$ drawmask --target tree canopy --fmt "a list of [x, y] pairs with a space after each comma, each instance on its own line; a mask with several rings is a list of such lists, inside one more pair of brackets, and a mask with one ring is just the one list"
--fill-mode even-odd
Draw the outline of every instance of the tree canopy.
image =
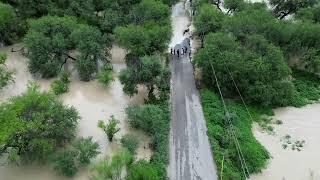
[[224, 16], [222, 12], [214, 8], [213, 8], [208, 4], [203, 4], [199, 9], [199, 11], [194, 20], [194, 26], [195, 24], [197, 34], [199, 35], [203, 44], [204, 36], [206, 35], [210, 32], [215, 32], [221, 30], [223, 24]]
[[204, 82], [209, 86], [214, 87], [215, 81], [213, 71], [211, 65], [215, 68], [220, 84], [223, 88], [223, 92], [232, 96], [236, 95], [237, 93], [230, 76], [228, 70], [229, 69], [245, 99], [252, 102], [268, 106], [271, 105], [285, 105], [290, 104], [294, 92], [294, 86], [288, 79], [291, 73], [290, 69], [284, 60], [283, 54], [279, 48], [269, 43], [261, 36], [254, 35], [252, 36], [248, 36], [243, 46], [240, 46], [233, 36], [223, 33], [216, 33], [214, 34], [209, 34], [206, 39], [204, 48], [199, 50], [195, 57], [195, 61], [199, 67], [201, 67], [204, 73]]
[[9, 44], [11, 44], [17, 37], [17, 29], [16, 31], [18, 21], [13, 7], [7, 4], [0, 2], [0, 44], [4, 45]]
[[143, 85], [148, 88], [149, 92], [149, 97], [154, 98], [155, 94], [154, 93], [154, 89], [157, 89], [160, 96], [168, 91], [169, 87], [166, 87], [167, 82], [170, 78], [170, 70], [161, 63], [159, 56], [143, 56], [139, 61], [137, 65], [133, 66], [133, 65], [121, 71], [119, 77], [122, 84], [124, 84], [124, 89], [123, 87], [124, 92], [130, 95], [134, 95], [134, 94], [138, 93], [138, 85]]
[[291, 14], [296, 13], [299, 9], [304, 8], [311, 6], [312, 6], [317, 3], [317, 0], [298, 0], [300, 1], [292, 0], [270, 0], [269, 2], [272, 7], [273, 7], [273, 11], [277, 17], [278, 16], [281, 20], [282, 19], [288, 15]]
[[52, 153], [55, 149], [74, 138], [79, 117], [78, 113], [74, 108], [63, 105], [53, 94], [45, 92], [41, 92], [36, 84], [29, 84], [28, 90], [21, 95], [12, 98], [7, 102], [1, 104], [0, 107], [0, 154], [7, 153], [14, 150], [18, 156], [22, 158], [22, 160], [47, 160], [48, 154]]
[[[97, 72], [98, 66], [97, 68], [98, 61], [105, 62], [104, 49], [104, 38], [101, 33], [97, 28], [88, 26], [83, 24], [77, 24], [76, 20], [70, 17], [45, 16], [36, 20], [31, 21], [30, 28], [24, 40], [25, 43], [29, 51], [29, 58], [30, 58], [28, 66], [32, 73], [40, 73], [44, 78], [53, 77], [60, 73], [61, 68], [69, 58], [76, 61], [76, 66], [81, 79], [87, 81], [92, 78], [93, 73]], [[71, 57], [70, 52], [74, 49], [77, 53], [76, 57]]]

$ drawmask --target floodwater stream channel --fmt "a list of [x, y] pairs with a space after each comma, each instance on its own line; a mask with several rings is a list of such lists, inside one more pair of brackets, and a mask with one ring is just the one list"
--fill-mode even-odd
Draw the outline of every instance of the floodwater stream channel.
[[[73, 106], [78, 110], [81, 117], [78, 127], [77, 136], [84, 137], [92, 136], [94, 140], [98, 142], [100, 146], [100, 155], [95, 159], [97, 160], [113, 153], [119, 148], [120, 144], [119, 140], [121, 136], [127, 133], [135, 134], [141, 140], [139, 149], [138, 147], [136, 159], [149, 159], [152, 153], [150, 149], [144, 147], [148, 147], [150, 140], [145, 134], [139, 131], [131, 129], [126, 122], [125, 108], [130, 104], [142, 104], [145, 97], [145, 89], [141, 88], [139, 94], [131, 98], [123, 93], [121, 84], [117, 78], [107, 87], [100, 84], [95, 80], [88, 82], [83, 82], [78, 79], [76, 71], [70, 64], [68, 68], [72, 75], [72, 79], [69, 88], [69, 92], [58, 97], [66, 104]], [[0, 103], [13, 96], [18, 95], [25, 91], [29, 81], [34, 81], [40, 85], [40, 90], [49, 90], [52, 80], [41, 79], [33, 77], [29, 72], [27, 66], [27, 58], [18, 52], [11, 52], [11, 48], [18, 49], [23, 45], [17, 44], [9, 47], [0, 48], [0, 52], [5, 52], [8, 56], [6, 64], [8, 68], [15, 71], [15, 83], [10, 85], [0, 92]], [[14, 165], [4, 165], [0, 167], [0, 180], [53, 180], [70, 179], [59, 176], [51, 169], [47, 166], [31, 165], [23, 165], [18, 167]], [[121, 129], [115, 138], [115, 142], [109, 143], [106, 136], [102, 130], [97, 127], [98, 120], [102, 120], [107, 121], [112, 114], [120, 121], [119, 126]], [[125, 66], [124, 59], [125, 51], [115, 45], [111, 50], [113, 67], [116, 75]], [[76, 176], [71, 179], [78, 180], [82, 180], [89, 179], [89, 173], [87, 168], [82, 168]]]

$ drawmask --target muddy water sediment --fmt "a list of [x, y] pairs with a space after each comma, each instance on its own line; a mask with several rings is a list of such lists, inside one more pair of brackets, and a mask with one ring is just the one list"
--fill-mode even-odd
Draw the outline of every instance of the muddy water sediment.
[[[274, 129], [275, 135], [269, 135], [268, 133], [264, 132], [256, 125], [254, 126], [253, 131], [255, 136], [261, 144], [265, 146], [272, 156], [268, 165], [261, 173], [252, 176], [250, 180], [319, 180], [320, 178], [320, 124], [320, 104], [313, 104], [298, 108], [290, 107], [275, 109], [275, 119], [284, 122], [280, 125], [274, 125]], [[305, 141], [305, 143], [301, 149], [301, 151], [293, 150], [289, 147], [285, 149], [282, 147], [283, 141], [281, 141], [285, 135], [290, 135], [293, 143], [296, 141]]]
[[[75, 107], [79, 112], [81, 118], [79, 122], [77, 135], [85, 137], [92, 136], [94, 140], [99, 143], [101, 153], [98, 159], [115, 152], [119, 147], [119, 140], [121, 136], [127, 133], [132, 133], [139, 137], [141, 144], [137, 151], [137, 158], [145, 159], [149, 159], [151, 155], [151, 151], [148, 146], [151, 139], [141, 132], [131, 129], [126, 122], [125, 109], [129, 104], [142, 104], [147, 91], [143, 88], [139, 88], [140, 94], [131, 98], [125, 95], [122, 90], [122, 86], [117, 77], [107, 88], [96, 81], [84, 82], [80, 81], [75, 70], [70, 64], [67, 68], [72, 72], [72, 80], [69, 87], [70, 89], [68, 93], [64, 94], [60, 97], [64, 103]], [[0, 92], [0, 102], [6, 101], [10, 97], [20, 94], [26, 90], [29, 81], [36, 81], [40, 86], [41, 90], [48, 90], [52, 81], [33, 77], [29, 72], [27, 66], [28, 59], [17, 52], [13, 53], [11, 51], [12, 47], [16, 49], [23, 45], [17, 45], [11, 47], [0, 48], [0, 52], [5, 52], [8, 56], [6, 64], [9, 69], [15, 70], [15, 83], [9, 86]], [[6, 166], [0, 166], [0, 179], [11, 180], [60, 180], [64, 178], [55, 174], [49, 167], [41, 167], [33, 165], [18, 167], [8, 165]], [[98, 120], [104, 120], [106, 123], [111, 115], [114, 115], [119, 121], [120, 132], [115, 137], [115, 142], [109, 143], [106, 136], [101, 129], [97, 127]], [[117, 46], [114, 46], [111, 51], [112, 61], [116, 76], [121, 69], [125, 68], [124, 59], [125, 51]], [[87, 169], [81, 169], [79, 173], [72, 179], [80, 180], [89, 178]]]

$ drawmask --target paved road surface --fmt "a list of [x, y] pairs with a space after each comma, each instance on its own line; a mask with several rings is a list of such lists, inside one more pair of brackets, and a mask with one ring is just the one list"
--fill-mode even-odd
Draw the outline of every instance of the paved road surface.
[[168, 169], [168, 175], [171, 180], [216, 180], [217, 176], [216, 167], [213, 160], [206, 132], [207, 131], [204, 116], [200, 102], [198, 90], [196, 88], [193, 73], [193, 69], [188, 57], [186, 56], [179, 59], [175, 56], [171, 62], [172, 80], [171, 91], [172, 111], [172, 115], [170, 137], [170, 161]]

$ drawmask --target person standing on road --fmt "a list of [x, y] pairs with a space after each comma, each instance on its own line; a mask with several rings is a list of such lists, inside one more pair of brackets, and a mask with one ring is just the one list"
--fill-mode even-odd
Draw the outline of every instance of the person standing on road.
[[177, 53], [177, 57], [179, 58], [180, 57], [180, 53], [178, 48]]

